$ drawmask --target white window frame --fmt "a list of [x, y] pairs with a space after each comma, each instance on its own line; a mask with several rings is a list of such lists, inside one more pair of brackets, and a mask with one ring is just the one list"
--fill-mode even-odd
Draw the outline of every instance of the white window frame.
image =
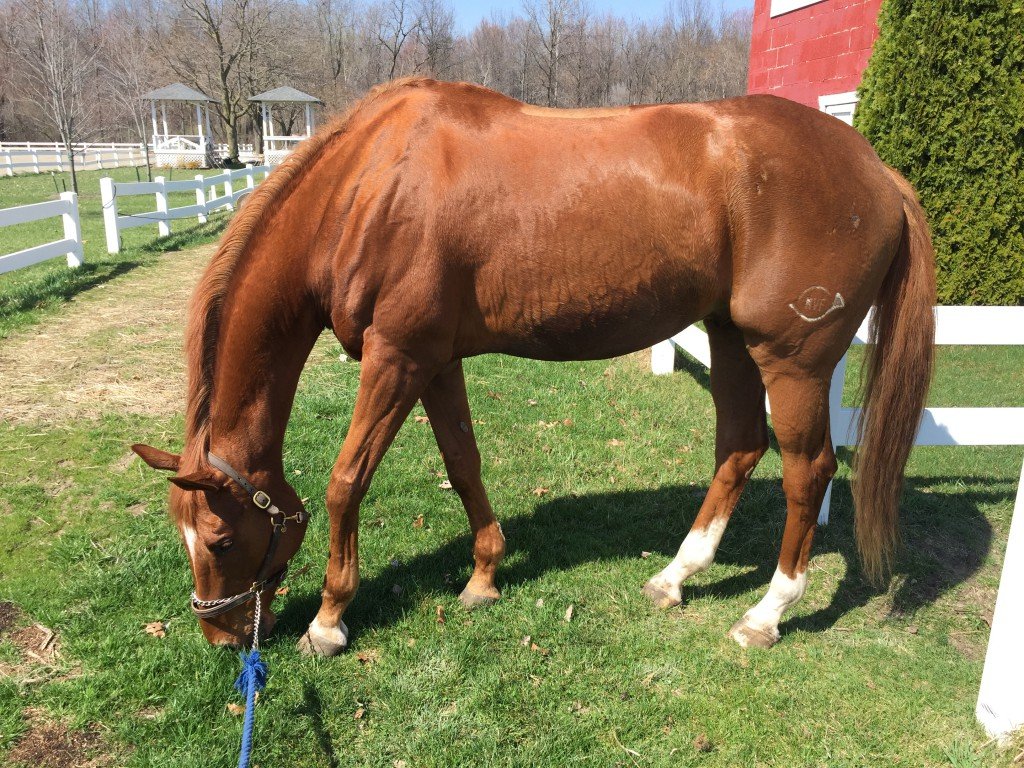
[[837, 117], [837, 119], [842, 119], [835, 115], [834, 108], [846, 106], [852, 104], [855, 108], [858, 101], [857, 91], [846, 92], [819, 96], [818, 100], [819, 106], [819, 110]]
[[771, 0], [770, 11], [770, 17], [775, 17], [808, 6], [824, 1], [822, 0]]

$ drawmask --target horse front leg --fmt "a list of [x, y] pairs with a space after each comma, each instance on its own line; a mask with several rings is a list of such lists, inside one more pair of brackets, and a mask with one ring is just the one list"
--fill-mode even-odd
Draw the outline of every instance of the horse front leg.
[[436, 376], [427, 387], [422, 396], [422, 401], [443, 458], [449, 480], [463, 502], [474, 538], [474, 571], [459, 600], [469, 609], [494, 603], [501, 596], [494, 583], [496, 569], [504, 557], [505, 539], [494, 515], [481, 479], [481, 460], [473, 430], [462, 364], [460, 360]]
[[351, 424], [330, 478], [327, 494], [327, 507], [330, 518], [330, 552], [320, 610], [299, 642], [299, 649], [306, 653], [328, 656], [336, 655], [348, 645], [349, 631], [342, 618], [359, 584], [358, 557], [358, 516], [360, 504], [368, 489], [375, 470], [432, 374], [409, 356], [376, 337], [365, 346], [358, 391]]

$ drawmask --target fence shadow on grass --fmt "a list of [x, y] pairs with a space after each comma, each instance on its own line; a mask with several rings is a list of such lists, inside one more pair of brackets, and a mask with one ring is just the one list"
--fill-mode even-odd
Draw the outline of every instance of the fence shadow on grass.
[[[538, 503], [532, 512], [503, 522], [511, 561], [499, 570], [499, 588], [528, 583], [551, 571], [567, 570], [585, 563], [636, 558], [645, 550], [672, 557], [694, 518], [707, 488], [665, 486], [657, 489], [560, 497]], [[991, 546], [992, 530], [978, 506], [1012, 495], [1012, 488], [993, 487], [991, 478], [958, 478], [962, 489], [953, 494], [932, 492], [932, 486], [949, 482], [949, 477], [908, 477], [901, 519], [903, 543], [894, 566], [894, 612], [906, 614], [931, 603], [979, 570]], [[697, 585], [684, 588], [684, 597], [734, 597], [755, 590], [759, 595], [767, 586], [776, 565], [785, 516], [781, 483], [775, 479], [752, 479], [723, 539], [716, 562], [746, 567], [742, 573], [714, 579], [714, 567]], [[466, 574], [472, 541], [467, 534], [402, 564], [401, 569], [387, 570], [364, 580], [345, 618], [354, 633], [391, 624], [417, 607], [425, 592], [450, 593], [463, 585], [451, 582], [450, 574]], [[846, 561], [846, 571], [828, 606], [807, 615], [799, 611], [779, 628], [784, 633], [795, 630], [822, 631], [834, 625], [844, 614], [865, 604], [877, 592], [863, 578], [854, 541], [851, 497], [845, 481], [834, 488], [831, 523], [819, 531], [813, 553], [837, 553]], [[293, 639], [302, 633], [320, 603], [318, 592], [290, 601], [279, 616], [278, 637]], [[396, 582], [405, 589], [397, 598], [392, 590]], [[636, 601], [644, 601], [637, 582]], [[659, 567], [652, 561], [651, 574]]]
[[5, 290], [0, 289], [0, 321], [39, 307], [69, 301], [76, 296], [129, 272], [142, 265], [142, 260], [125, 260], [116, 262], [87, 262], [77, 269], [60, 269], [47, 272], [36, 279], [16, 284]]

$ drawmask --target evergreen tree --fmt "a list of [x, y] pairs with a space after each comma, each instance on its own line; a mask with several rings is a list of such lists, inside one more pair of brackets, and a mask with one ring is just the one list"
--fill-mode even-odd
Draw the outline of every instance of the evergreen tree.
[[928, 213], [936, 247], [939, 272], [939, 301], [945, 304], [1024, 304], [1024, 0], [886, 0], [879, 15], [880, 34], [862, 84], [855, 125], [872, 143], [883, 160], [901, 170], [915, 186]]

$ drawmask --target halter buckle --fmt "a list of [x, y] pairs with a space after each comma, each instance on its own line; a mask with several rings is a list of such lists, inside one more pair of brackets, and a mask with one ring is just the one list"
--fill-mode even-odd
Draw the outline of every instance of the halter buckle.
[[252, 500], [255, 505], [262, 510], [265, 510], [269, 508], [271, 504], [271, 500], [268, 494], [261, 490], [257, 490], [252, 496]]

